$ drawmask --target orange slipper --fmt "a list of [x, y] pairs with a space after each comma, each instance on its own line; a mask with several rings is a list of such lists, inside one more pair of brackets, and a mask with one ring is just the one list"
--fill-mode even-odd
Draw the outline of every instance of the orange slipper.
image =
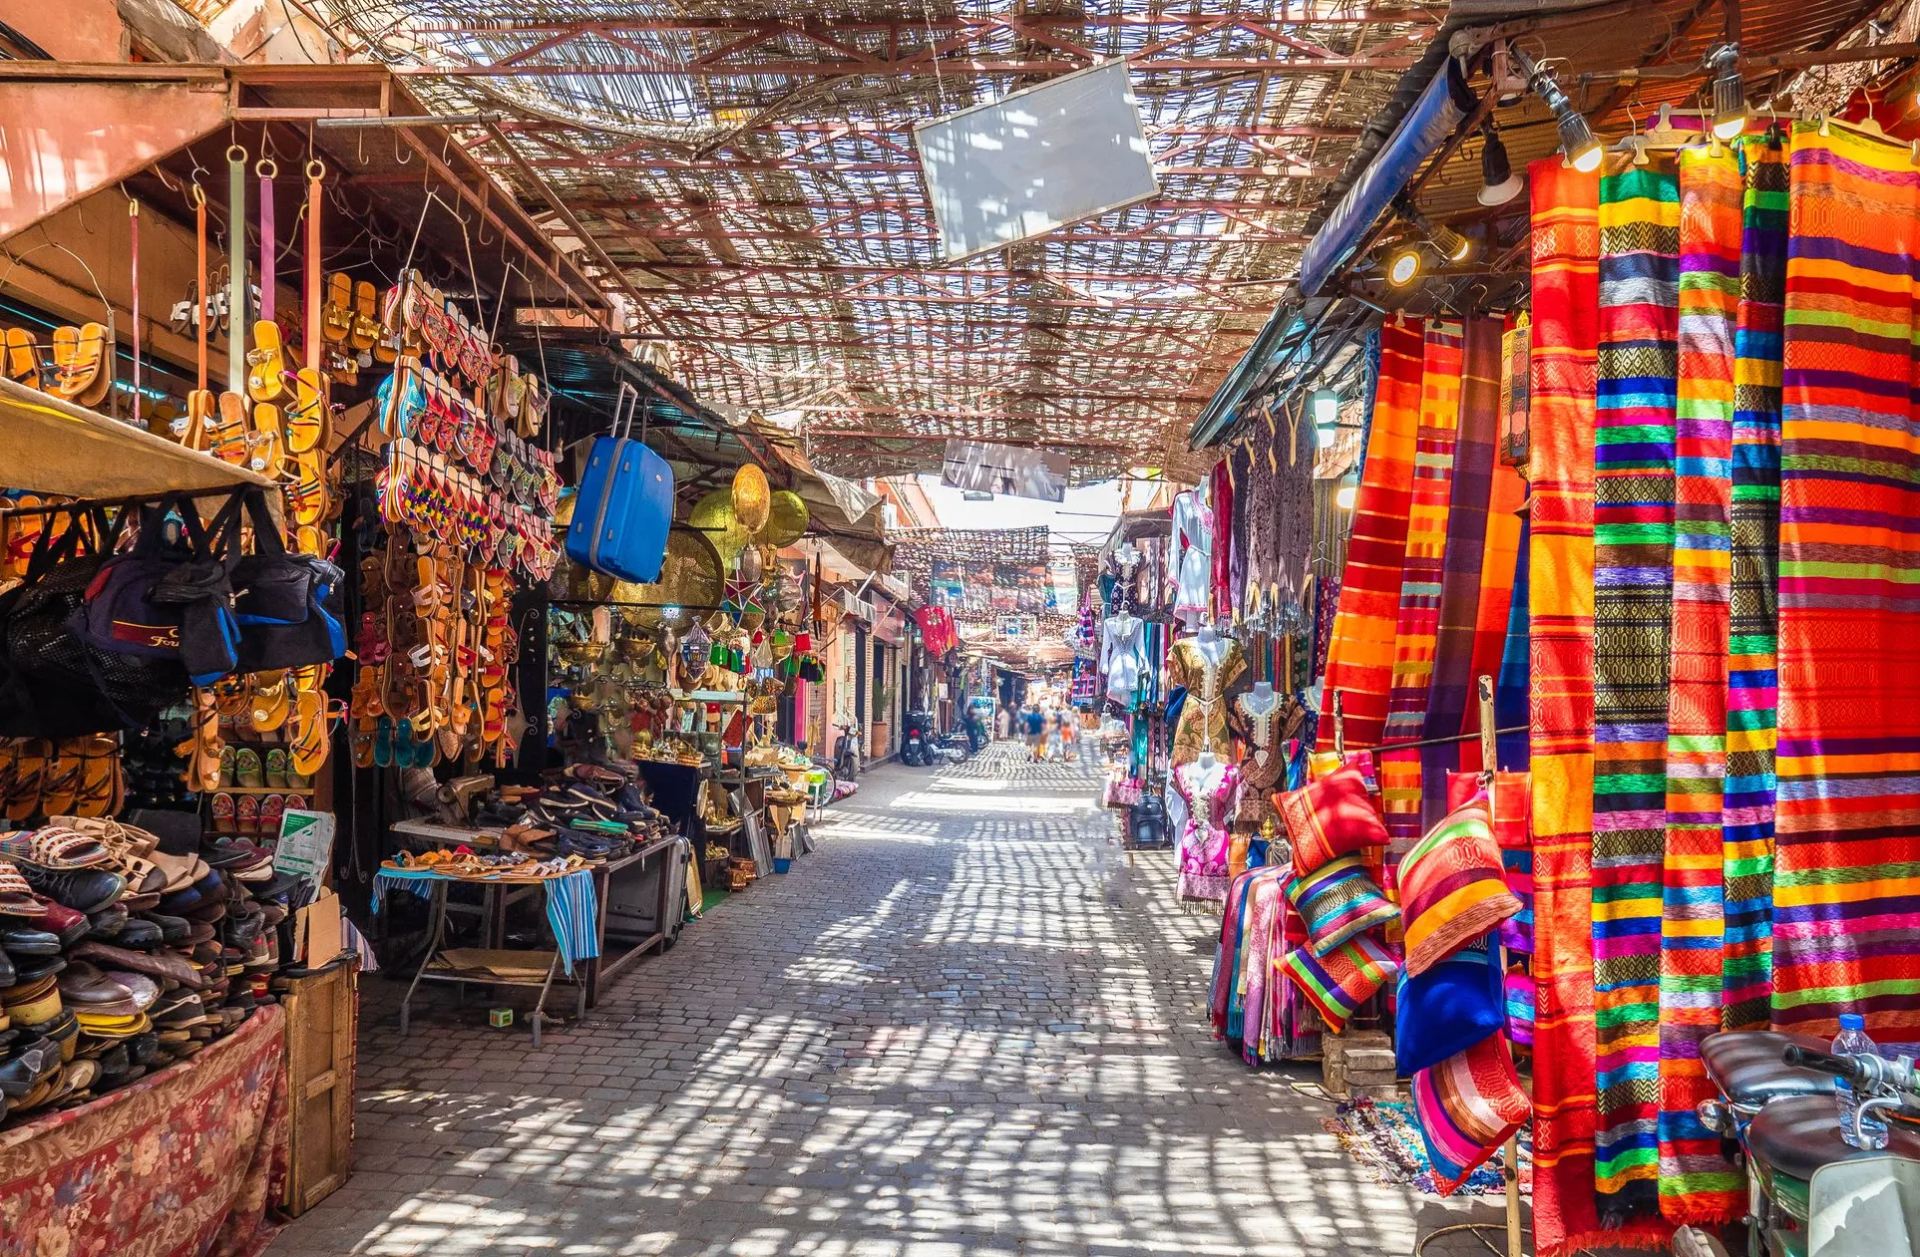
[[23, 328], [10, 328], [5, 335], [7, 358], [6, 375], [29, 388], [39, 390], [42, 386], [41, 366], [33, 345], [30, 333]]
[[326, 401], [320, 374], [317, 369], [302, 368], [296, 373], [295, 399], [287, 412], [286, 448], [291, 453], [304, 454], [322, 444], [326, 426]]
[[243, 466], [247, 463], [250, 440], [245, 399], [240, 393], [222, 392], [218, 400], [218, 416], [215, 421], [210, 444], [211, 452], [220, 460], [236, 466]]
[[362, 280], [354, 286], [354, 317], [348, 341], [355, 350], [370, 351], [381, 337], [382, 327], [378, 319], [378, 294], [375, 285], [369, 281]]
[[336, 343], [346, 342], [351, 334], [354, 321], [352, 308], [353, 288], [351, 278], [343, 273], [335, 273], [328, 278], [326, 299], [322, 313], [322, 335], [325, 340]]

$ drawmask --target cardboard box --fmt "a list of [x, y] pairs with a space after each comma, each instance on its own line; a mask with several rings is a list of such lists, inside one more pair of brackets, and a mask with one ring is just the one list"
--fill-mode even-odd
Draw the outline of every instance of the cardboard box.
[[329, 889], [321, 888], [313, 902], [295, 912], [295, 962], [310, 969], [319, 968], [337, 958], [343, 950], [340, 903], [337, 896]]

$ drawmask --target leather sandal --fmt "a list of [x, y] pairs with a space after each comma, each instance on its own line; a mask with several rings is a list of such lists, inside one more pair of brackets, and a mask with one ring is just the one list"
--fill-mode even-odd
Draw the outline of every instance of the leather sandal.
[[378, 291], [372, 282], [363, 280], [354, 285], [354, 316], [347, 342], [355, 349], [364, 352], [370, 352], [381, 338], [382, 327], [378, 319]]
[[247, 393], [257, 403], [272, 403], [284, 396], [286, 391], [284, 377], [286, 370], [281, 332], [277, 324], [266, 319], [254, 324], [255, 348], [246, 354], [248, 368]]
[[353, 289], [351, 278], [344, 273], [336, 273], [328, 277], [326, 298], [322, 311], [322, 336], [326, 340], [337, 344], [347, 342], [353, 329], [354, 313], [352, 309]]
[[30, 388], [37, 390], [42, 389], [42, 367], [30, 333], [24, 328], [9, 328], [5, 335], [7, 360], [6, 373], [8, 377]]
[[327, 423], [326, 398], [322, 379], [318, 370], [302, 367], [295, 375], [295, 394], [293, 404], [287, 408], [286, 448], [292, 454], [304, 454], [320, 446], [324, 440]]
[[237, 393], [223, 392], [218, 397], [218, 414], [211, 437], [210, 450], [215, 457], [234, 466], [243, 466], [247, 463], [250, 440], [245, 397]]
[[287, 461], [282, 435], [281, 415], [277, 407], [268, 403], [257, 403], [252, 410], [254, 434], [249, 438], [250, 464], [253, 470], [275, 476], [283, 474], [283, 463]]

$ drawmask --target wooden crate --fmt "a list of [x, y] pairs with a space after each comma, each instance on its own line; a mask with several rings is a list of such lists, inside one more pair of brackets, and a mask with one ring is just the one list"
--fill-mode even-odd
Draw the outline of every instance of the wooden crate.
[[280, 997], [287, 1014], [287, 1073], [292, 1116], [288, 1175], [282, 1205], [288, 1214], [298, 1217], [343, 1184], [351, 1173], [355, 1061], [357, 1034], [357, 962], [350, 958], [321, 973], [288, 978], [288, 990]]

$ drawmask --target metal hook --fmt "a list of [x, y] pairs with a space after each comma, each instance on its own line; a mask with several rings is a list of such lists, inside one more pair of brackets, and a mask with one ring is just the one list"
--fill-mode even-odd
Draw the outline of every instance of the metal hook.
[[408, 148], [401, 141], [398, 128], [394, 132], [394, 159], [396, 164], [402, 166], [410, 164], [413, 158], [409, 151], [405, 157], [400, 154]]

